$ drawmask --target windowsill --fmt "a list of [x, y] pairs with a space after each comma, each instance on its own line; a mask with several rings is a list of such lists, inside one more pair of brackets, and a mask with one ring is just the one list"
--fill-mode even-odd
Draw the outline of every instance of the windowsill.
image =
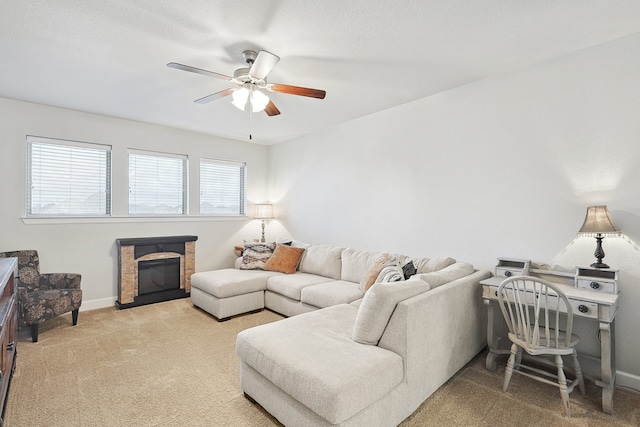
[[250, 216], [200, 216], [192, 215], [190, 216], [120, 216], [98, 217], [25, 217], [21, 218], [24, 224], [68, 224], [105, 223], [145, 223], [198, 222], [245, 221], [252, 219]]

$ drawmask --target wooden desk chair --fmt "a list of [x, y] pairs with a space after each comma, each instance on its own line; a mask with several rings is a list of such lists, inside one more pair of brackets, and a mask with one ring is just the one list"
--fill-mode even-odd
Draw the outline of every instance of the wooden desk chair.
[[[575, 347], [579, 342], [579, 337], [572, 334], [573, 312], [567, 297], [558, 286], [542, 279], [526, 276], [510, 277], [502, 282], [498, 290], [498, 301], [509, 330], [508, 336], [512, 343], [511, 352], [505, 372], [503, 391], [507, 391], [513, 372], [559, 387], [562, 400], [567, 416], [571, 417], [569, 394], [578, 384], [580, 392], [585, 395], [584, 381]], [[522, 349], [531, 356], [554, 356], [557, 374], [553, 374], [544, 370], [522, 364]], [[573, 363], [576, 379], [567, 381], [563, 366], [562, 355], [571, 355]], [[560, 330], [561, 311], [566, 313], [566, 326], [564, 331]], [[552, 377], [555, 381], [547, 379]]]

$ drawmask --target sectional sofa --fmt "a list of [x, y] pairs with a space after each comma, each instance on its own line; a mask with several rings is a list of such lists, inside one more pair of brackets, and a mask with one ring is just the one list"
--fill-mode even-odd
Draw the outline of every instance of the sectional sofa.
[[[197, 273], [191, 279], [193, 304], [221, 319], [266, 307], [289, 318], [245, 330], [238, 335], [236, 349], [241, 361], [241, 386], [247, 396], [258, 403], [286, 426], [394, 426], [413, 413], [421, 403], [478, 353], [485, 345], [486, 320], [479, 281], [490, 276], [489, 271], [476, 271], [470, 264], [457, 262], [451, 258], [411, 258], [407, 256], [323, 245], [308, 245], [293, 241], [293, 246], [304, 250], [296, 271], [291, 274], [274, 271], [242, 269], [243, 258], [238, 259], [235, 268]], [[383, 272], [377, 267], [393, 265], [400, 282], [379, 280]], [[415, 269], [407, 280], [400, 267], [409, 265]]]

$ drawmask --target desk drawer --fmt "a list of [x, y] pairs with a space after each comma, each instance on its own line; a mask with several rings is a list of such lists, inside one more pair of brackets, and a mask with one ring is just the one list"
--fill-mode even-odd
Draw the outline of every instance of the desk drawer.
[[574, 316], [578, 316], [583, 317], [597, 319], [598, 317], [598, 304], [596, 303], [588, 302], [580, 300], [569, 299], [569, 302], [572, 308]]
[[617, 294], [617, 284], [615, 281], [611, 281], [599, 280], [591, 278], [591, 279], [586, 278], [584, 279], [577, 279], [576, 284], [576, 288], [584, 289], [597, 292], [606, 293]]

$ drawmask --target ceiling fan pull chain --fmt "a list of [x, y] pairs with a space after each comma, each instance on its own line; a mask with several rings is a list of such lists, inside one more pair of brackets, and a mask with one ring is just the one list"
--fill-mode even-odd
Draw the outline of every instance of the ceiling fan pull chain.
[[252, 105], [249, 105], [249, 108], [247, 108], [248, 113], [249, 117], [249, 140], [252, 140]]

